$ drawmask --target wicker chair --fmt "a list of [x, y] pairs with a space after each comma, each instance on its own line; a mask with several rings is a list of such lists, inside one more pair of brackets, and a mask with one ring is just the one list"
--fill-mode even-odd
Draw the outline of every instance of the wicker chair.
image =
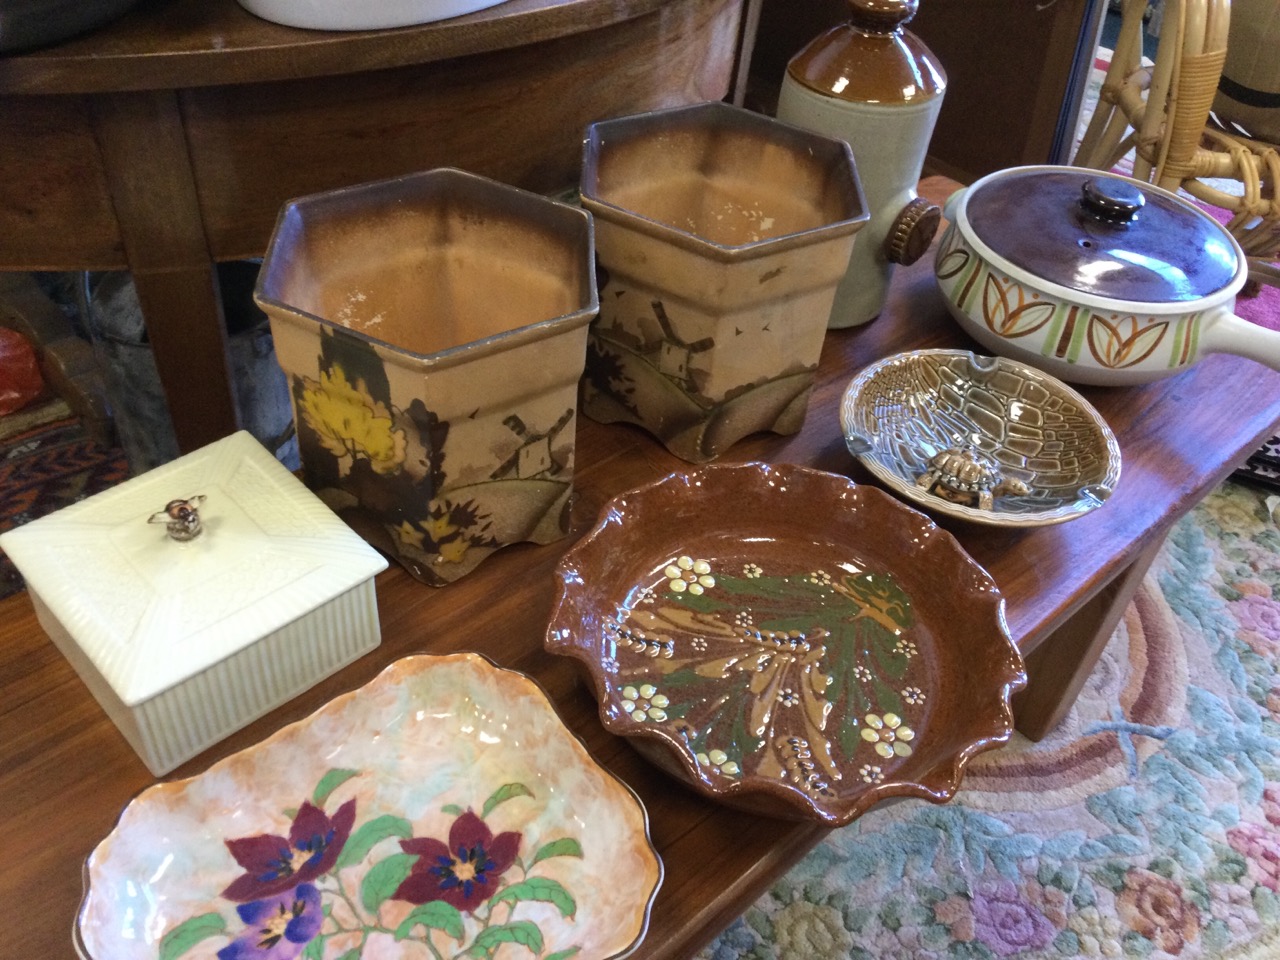
[[1099, 169], [1112, 169], [1132, 152], [1133, 176], [1175, 191], [1180, 190], [1208, 205], [1230, 211], [1231, 217], [1226, 225], [1248, 255], [1252, 279], [1280, 285], [1280, 271], [1274, 262], [1280, 258], [1280, 152], [1277, 147], [1224, 128], [1229, 119], [1215, 117], [1212, 108], [1227, 51], [1231, 0], [1163, 0], [1160, 36], [1154, 65], [1142, 64], [1142, 29], [1148, 0], [1123, 0], [1120, 31], [1097, 105], [1072, 164]]

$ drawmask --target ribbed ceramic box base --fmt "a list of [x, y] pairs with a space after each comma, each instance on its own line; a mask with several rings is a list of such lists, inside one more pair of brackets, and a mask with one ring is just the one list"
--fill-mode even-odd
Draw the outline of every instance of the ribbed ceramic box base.
[[176, 687], [132, 707], [125, 704], [34, 590], [28, 591], [42, 627], [150, 770], [158, 776], [168, 772], [378, 646], [380, 635], [373, 580], [369, 580]]
[[[0, 544], [22, 572], [41, 625], [152, 773], [162, 775], [379, 645], [380, 633], [373, 578], [387, 563], [251, 436], [243, 431], [3, 535]], [[173, 503], [186, 503], [196, 509], [198, 533], [172, 530]]]

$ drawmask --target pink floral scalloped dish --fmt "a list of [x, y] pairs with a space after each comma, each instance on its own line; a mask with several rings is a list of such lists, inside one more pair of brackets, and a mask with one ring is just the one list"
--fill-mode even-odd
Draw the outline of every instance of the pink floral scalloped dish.
[[645, 809], [631, 790], [594, 762], [533, 681], [473, 654], [407, 657], [391, 665], [370, 683], [193, 778], [154, 785], [134, 799], [86, 865], [86, 894], [75, 931], [77, 951], [88, 960], [268, 960], [502, 958], [532, 957], [548, 960], [624, 957], [641, 943], [663, 869], [649, 840]]
[[833, 474], [796, 466], [753, 464], [711, 466], [674, 475], [618, 497], [606, 506], [596, 527], [566, 554], [558, 568], [558, 595], [546, 638], [547, 649], [579, 660], [595, 690], [604, 726], [632, 741], [649, 759], [713, 799], [762, 814], [842, 825], [889, 797], [916, 796], [943, 803], [953, 797], [968, 759], [1007, 740], [1013, 731], [1009, 695], [1026, 683], [1022, 660], [1007, 631], [1002, 598], [993, 581], [948, 532], [882, 491]]

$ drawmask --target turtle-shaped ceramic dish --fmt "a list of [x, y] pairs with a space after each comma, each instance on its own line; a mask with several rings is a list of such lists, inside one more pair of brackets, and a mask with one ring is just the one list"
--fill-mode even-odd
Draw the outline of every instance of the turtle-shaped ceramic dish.
[[1007, 358], [978, 356], [968, 351], [939, 349], [906, 352], [887, 357], [862, 370], [847, 387], [841, 407], [841, 423], [847, 446], [876, 478], [898, 494], [931, 511], [990, 525], [1026, 527], [1064, 522], [1092, 512], [1104, 503], [1119, 482], [1122, 458], [1117, 440], [1104, 419], [1082, 395], [1047, 373]]

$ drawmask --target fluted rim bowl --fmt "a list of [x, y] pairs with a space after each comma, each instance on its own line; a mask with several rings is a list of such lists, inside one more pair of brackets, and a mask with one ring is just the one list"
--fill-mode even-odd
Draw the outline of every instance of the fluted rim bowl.
[[537, 955], [624, 958], [641, 943], [664, 870], [649, 838], [647, 813], [631, 789], [594, 761], [534, 680], [473, 654], [409, 656], [394, 662], [367, 684], [191, 778], [155, 784], [134, 798], [85, 864], [86, 893], [72, 936], [83, 960], [237, 956], [472, 955], [489, 955], [505, 942], [519, 942]]
[[577, 660], [595, 693], [603, 726], [633, 743], [646, 757], [708, 798], [756, 813], [835, 826], [846, 825], [882, 799], [912, 796], [943, 803], [953, 797], [969, 758], [1006, 741], [1013, 731], [1009, 695], [1025, 684], [1024, 666], [1005, 624], [1003, 599], [993, 581], [948, 532], [881, 490], [800, 465], [711, 464], [637, 488], [607, 503], [596, 526], [565, 554], [557, 569], [557, 595], [546, 636], [546, 649]]
[[[843, 396], [840, 411], [841, 428], [849, 451], [888, 489], [925, 509], [971, 522], [1004, 527], [1035, 527], [1077, 519], [1101, 507], [1116, 489], [1121, 473], [1122, 455], [1114, 432], [1088, 400], [1054, 376], [1010, 358], [981, 356], [959, 348], [900, 352], [868, 365], [852, 379]], [[1000, 480], [1021, 482], [1027, 488], [1006, 490], [995, 484], [990, 503], [984, 505], [977, 495], [957, 496], [929, 472], [936, 457], [969, 443], [996, 466]]]

